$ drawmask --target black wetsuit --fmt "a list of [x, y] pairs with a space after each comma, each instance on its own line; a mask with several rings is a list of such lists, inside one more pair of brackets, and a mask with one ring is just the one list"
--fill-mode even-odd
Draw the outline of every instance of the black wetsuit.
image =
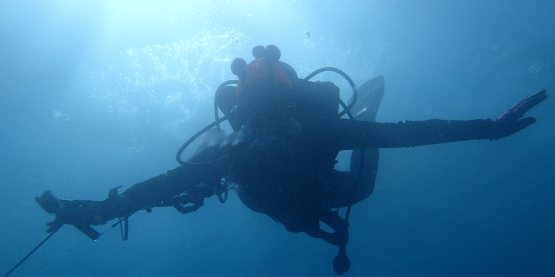
[[[288, 73], [293, 81], [293, 91], [277, 80], [260, 80], [245, 86], [238, 100], [235, 100], [235, 87], [227, 87], [223, 97], [216, 97], [219, 107], [226, 113], [235, 132], [212, 147], [203, 150], [190, 160], [193, 164], [181, 166], [164, 174], [133, 186], [122, 194], [130, 199], [133, 204], [132, 210], [147, 209], [152, 207], [173, 205], [173, 197], [186, 192], [191, 196], [192, 202], [201, 202], [203, 197], [195, 193], [196, 185], [206, 183], [216, 187], [222, 178], [231, 179], [238, 183], [238, 194], [243, 203], [252, 210], [266, 214], [285, 225], [288, 230], [294, 232], [319, 230], [318, 221], [329, 221], [331, 208], [344, 207], [356, 203], [369, 196], [373, 189], [373, 184], [364, 184], [363, 190], [357, 189], [351, 173], [334, 171], [335, 159], [339, 151], [354, 149], [409, 147], [475, 139], [492, 139], [498, 137], [493, 120], [450, 121], [446, 120], [410, 121], [395, 123], [377, 123], [338, 118], [339, 89], [331, 82], [311, 82], [299, 79], [292, 72]], [[231, 113], [232, 108], [237, 104], [237, 109]]]
[[[407, 147], [477, 139], [490, 139], [497, 138], [496, 130], [493, 120], [449, 121], [445, 120], [411, 121], [395, 123], [380, 123], [338, 119], [329, 123], [329, 129], [317, 138], [299, 138], [297, 134], [289, 134], [270, 136], [268, 140], [252, 141], [246, 133], [243, 142], [234, 146], [230, 143], [205, 149], [189, 161], [201, 163], [181, 166], [164, 174], [137, 184], [122, 193], [132, 201], [134, 210], [173, 205], [173, 197], [190, 190], [200, 183], [217, 183], [221, 178], [230, 176], [238, 182], [238, 193], [244, 204], [253, 210], [267, 214], [284, 225], [288, 231], [309, 233], [319, 228], [318, 221], [323, 221], [337, 201], [346, 201], [334, 199], [334, 184], [340, 182], [333, 170], [333, 162], [338, 151], [359, 148], [392, 148]], [[353, 195], [352, 203], [358, 199]], [[217, 160], [206, 164], [201, 162]], [[262, 150], [269, 147], [268, 151]]]

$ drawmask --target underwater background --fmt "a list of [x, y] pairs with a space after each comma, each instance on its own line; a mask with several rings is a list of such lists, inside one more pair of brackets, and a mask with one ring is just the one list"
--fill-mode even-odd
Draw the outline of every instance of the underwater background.
[[[229, 67], [236, 56], [252, 61], [251, 50], [256, 45], [276, 44], [282, 51], [281, 60], [290, 64], [302, 78], [321, 67], [330, 66], [342, 69], [359, 85], [373, 77], [384, 74], [387, 88], [376, 121], [393, 122], [404, 120], [494, 118], [515, 103], [541, 89], [555, 92], [555, 1], [435, 1], [431, 0], [409, 1], [220, 0], [200, 1], [43, 1], [1, 1], [0, 10], [0, 273], [7, 272], [47, 235], [45, 223], [54, 219], [40, 208], [32, 198], [49, 189], [59, 198], [105, 200], [108, 190], [122, 184], [124, 189], [178, 166], [174, 155], [183, 142], [213, 120], [213, 95], [219, 83], [234, 78]], [[350, 217], [350, 239], [346, 250], [353, 266], [345, 276], [555, 276], [555, 102], [551, 98], [527, 113], [539, 121], [522, 132], [498, 141], [474, 141], [401, 149], [383, 149], [374, 194], [354, 207]], [[10, 276], [334, 276], [331, 262], [338, 248], [303, 234], [290, 233], [270, 218], [247, 209], [232, 192], [224, 205], [212, 196], [199, 211], [183, 216], [171, 208], [155, 208], [151, 214], [142, 211], [130, 218], [129, 241], [123, 242], [116, 227], [94, 242], [71, 226], [64, 227]], [[345, 101], [352, 94], [347, 83], [338, 76], [328, 72], [317, 78], [336, 82]], [[95, 228], [104, 232], [110, 224]], [[340, 159], [339, 167], [349, 162]]]

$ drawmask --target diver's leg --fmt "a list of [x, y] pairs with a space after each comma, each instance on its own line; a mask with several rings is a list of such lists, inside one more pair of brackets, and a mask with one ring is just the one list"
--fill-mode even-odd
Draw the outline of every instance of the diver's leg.
[[355, 187], [355, 191], [352, 196], [351, 201], [352, 201], [351, 205], [359, 202], [370, 196], [374, 189], [379, 160], [379, 149], [375, 148], [369, 148], [371, 149], [358, 150], [354, 150], [351, 156], [350, 175], [353, 180], [353, 184]]
[[[351, 157], [350, 170], [351, 174], [355, 180], [356, 192], [354, 193], [352, 201], [356, 203], [365, 199], [373, 192], [378, 167], [379, 157], [379, 149], [375, 148], [368, 148], [370, 149], [357, 150], [353, 150]], [[356, 114], [355, 119], [363, 121], [375, 122], [376, 116], [384, 94], [385, 86], [384, 79], [381, 75], [363, 84], [359, 89], [361, 92], [361, 96], [360, 103], [366, 107]]]
[[[331, 202], [334, 207], [344, 207], [352, 205], [366, 199], [373, 191], [378, 167], [379, 157], [379, 149], [373, 148], [367, 149], [356, 149], [352, 151], [350, 163], [350, 172], [334, 172], [335, 178], [338, 186], [331, 198], [335, 199]], [[351, 111], [355, 116], [355, 120], [374, 122], [385, 90], [384, 79], [381, 75], [366, 82], [358, 88], [359, 98]], [[349, 98], [349, 103], [353, 100]]]

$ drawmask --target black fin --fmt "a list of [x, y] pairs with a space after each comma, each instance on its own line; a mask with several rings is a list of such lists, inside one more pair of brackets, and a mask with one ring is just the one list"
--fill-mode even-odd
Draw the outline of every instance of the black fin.
[[[361, 85], [358, 89], [358, 98], [355, 106], [351, 109], [351, 113], [358, 119], [366, 121], [375, 121], [376, 116], [383, 97], [385, 88], [385, 84], [383, 74], [368, 81]], [[352, 96], [348, 101], [349, 105], [352, 101]]]

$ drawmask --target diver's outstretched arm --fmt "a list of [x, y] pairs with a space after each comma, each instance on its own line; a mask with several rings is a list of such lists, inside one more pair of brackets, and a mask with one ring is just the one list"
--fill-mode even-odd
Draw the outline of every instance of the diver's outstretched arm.
[[143, 209], [148, 210], [154, 207], [173, 206], [173, 197], [177, 196], [190, 190], [198, 185], [203, 184], [203, 186], [214, 184], [219, 184], [220, 181], [227, 173], [226, 159], [222, 159], [217, 161], [195, 164], [187, 164], [174, 169], [158, 176], [136, 184], [121, 194], [121, 196], [129, 198], [132, 203], [131, 209], [135, 211]]
[[397, 123], [379, 123], [348, 120], [340, 120], [337, 124], [337, 144], [341, 150], [364, 148], [391, 148], [410, 147], [459, 141], [488, 139], [495, 140], [509, 136], [537, 122], [533, 117], [522, 118], [526, 112], [547, 98], [546, 90], [542, 90], [518, 103], [513, 107], [507, 110], [496, 119], [459, 121], [455, 120], [404, 121]]
[[[58, 200], [48, 191], [36, 200], [48, 212], [56, 215], [56, 220], [47, 224], [48, 228], [47, 232], [54, 232], [66, 223], [76, 226], [95, 226], [104, 224], [108, 221], [117, 218], [124, 218], [135, 212], [143, 209], [150, 212], [153, 207], [160, 207], [173, 206], [183, 213], [194, 211], [200, 207], [204, 198], [223, 192], [220, 179], [227, 174], [227, 161], [224, 157], [214, 161], [214, 154], [219, 154], [217, 150], [206, 149], [192, 158], [189, 163], [169, 171], [166, 173], [136, 184], [118, 196], [115, 189], [111, 190], [108, 198], [102, 201], [82, 200]], [[194, 206], [183, 206], [188, 203]]]

